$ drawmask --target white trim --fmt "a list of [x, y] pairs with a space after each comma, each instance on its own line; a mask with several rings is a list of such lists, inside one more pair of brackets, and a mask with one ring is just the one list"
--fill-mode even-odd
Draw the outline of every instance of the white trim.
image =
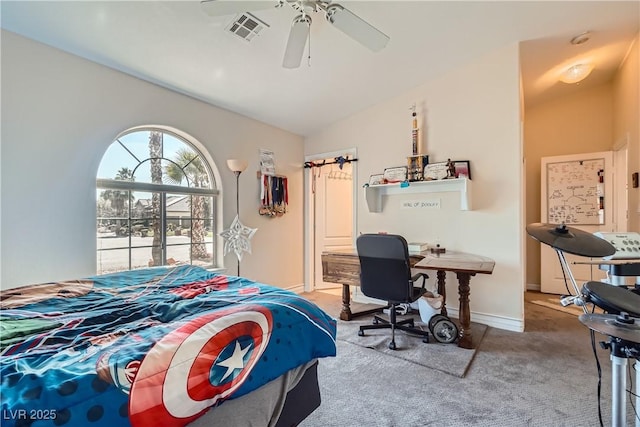
[[[518, 332], [524, 332], [524, 320], [520, 319], [471, 311], [471, 321], [500, 329]], [[386, 304], [384, 301], [376, 300], [365, 296], [360, 292], [358, 287], [350, 287], [353, 289], [351, 301], [361, 303]], [[447, 312], [449, 317], [459, 319], [459, 309], [447, 306]]]
[[[315, 209], [313, 205], [313, 198], [311, 197], [311, 189], [312, 181], [310, 177], [311, 168], [304, 168], [303, 180], [304, 196], [303, 194], [304, 234], [303, 253], [304, 261], [303, 271], [304, 283], [304, 291], [309, 292], [314, 290], [314, 263], [315, 255], [314, 234], [312, 218], [312, 213]], [[352, 180], [353, 184], [352, 205], [352, 227], [353, 245], [355, 248], [355, 239], [357, 235], [357, 204], [358, 185], [357, 162], [352, 162]], [[342, 150], [330, 152], [305, 155], [305, 163], [317, 160], [346, 155], [353, 159], [357, 159], [357, 148], [353, 147]]]
[[613, 155], [614, 186], [613, 203], [613, 218], [614, 230], [621, 232], [628, 231], [629, 227], [629, 212], [628, 195], [630, 187], [628, 181], [629, 149], [629, 134], [627, 131], [626, 135], [614, 144]]
[[299, 283], [301, 284], [294, 285], [283, 289], [293, 292], [297, 294], [301, 294], [305, 292], [305, 284], [303, 283]]
[[541, 292], [541, 287], [539, 283], [535, 284], [533, 283], [527, 283], [526, 286], [526, 291], [532, 291]]
[[[471, 322], [479, 323], [499, 329], [517, 332], [524, 332], [524, 321], [520, 319], [490, 314], [474, 312], [472, 310], [471, 315]], [[459, 310], [454, 308], [447, 307], [448, 316], [454, 318], [458, 319]]]

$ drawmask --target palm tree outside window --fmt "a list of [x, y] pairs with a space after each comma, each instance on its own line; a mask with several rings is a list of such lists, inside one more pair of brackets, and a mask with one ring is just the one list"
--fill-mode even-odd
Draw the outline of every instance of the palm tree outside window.
[[177, 134], [164, 129], [154, 128], [137, 128], [119, 135], [109, 147], [102, 158], [97, 177], [97, 270], [99, 274], [159, 265], [192, 264], [216, 268], [216, 220], [215, 216], [218, 193], [211, 167], [195, 146]]

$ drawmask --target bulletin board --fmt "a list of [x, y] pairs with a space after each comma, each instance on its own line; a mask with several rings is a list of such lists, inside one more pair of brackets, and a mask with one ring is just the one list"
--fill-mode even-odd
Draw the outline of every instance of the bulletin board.
[[553, 163], [547, 163], [547, 222], [554, 224], [565, 224], [598, 225], [604, 223], [604, 187], [603, 180], [604, 176], [605, 158], [582, 160]]

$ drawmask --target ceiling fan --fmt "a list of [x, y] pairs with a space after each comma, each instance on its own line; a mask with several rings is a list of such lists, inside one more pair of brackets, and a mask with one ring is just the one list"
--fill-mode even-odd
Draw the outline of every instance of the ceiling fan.
[[286, 4], [290, 6], [299, 13], [293, 20], [284, 56], [283, 63], [283, 68], [298, 68], [301, 62], [305, 46], [309, 37], [311, 22], [312, 24], [311, 13], [322, 11], [328, 22], [355, 40], [376, 53], [384, 48], [389, 41], [389, 37], [347, 9], [331, 0], [277, 0], [276, 5], [269, 1], [217, 0], [202, 0], [201, 5], [205, 12], [212, 16], [228, 15], [259, 10], [281, 7]]

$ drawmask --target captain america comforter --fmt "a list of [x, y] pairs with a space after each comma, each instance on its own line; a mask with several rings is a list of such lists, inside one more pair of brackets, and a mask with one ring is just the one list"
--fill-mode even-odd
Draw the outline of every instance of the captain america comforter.
[[172, 268], [154, 268], [97, 276], [86, 279], [29, 286], [2, 292], [0, 319], [1, 419], [4, 426], [183, 426], [200, 416], [210, 407], [249, 393], [286, 372], [315, 358], [335, 355], [336, 321], [313, 304], [292, 292], [237, 277], [216, 274], [195, 266], [181, 266]]

